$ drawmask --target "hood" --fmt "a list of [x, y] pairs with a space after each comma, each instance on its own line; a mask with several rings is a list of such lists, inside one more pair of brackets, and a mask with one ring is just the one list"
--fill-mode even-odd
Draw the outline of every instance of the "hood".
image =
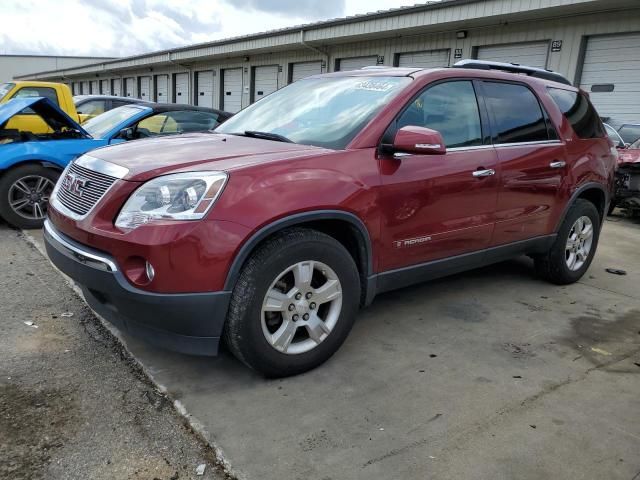
[[125, 180], [144, 181], [159, 175], [182, 171], [215, 170], [229, 171], [252, 164], [328, 153], [332, 151], [318, 147], [229, 135], [210, 133], [193, 133], [133, 141], [92, 151], [91, 156], [125, 167], [130, 170]]
[[42, 118], [55, 132], [65, 128], [73, 129], [88, 137], [91, 137], [82, 127], [51, 101], [44, 97], [28, 97], [26, 98], [14, 98], [5, 103], [0, 105], [0, 128], [14, 116], [18, 114], [28, 107]]

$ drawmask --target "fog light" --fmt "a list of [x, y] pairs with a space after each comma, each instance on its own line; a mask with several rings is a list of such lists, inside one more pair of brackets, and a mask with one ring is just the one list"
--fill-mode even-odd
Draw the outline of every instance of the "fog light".
[[146, 275], [149, 281], [151, 281], [154, 279], [155, 273], [154, 267], [147, 261], [146, 262], [145, 267]]

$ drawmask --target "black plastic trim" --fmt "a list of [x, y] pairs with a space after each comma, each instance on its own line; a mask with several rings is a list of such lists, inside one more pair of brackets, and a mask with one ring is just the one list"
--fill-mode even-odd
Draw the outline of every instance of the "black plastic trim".
[[342, 220], [348, 222], [358, 230], [362, 237], [364, 244], [367, 270], [364, 274], [368, 277], [373, 274], [373, 265], [371, 241], [367, 228], [362, 220], [354, 214], [340, 210], [317, 210], [292, 215], [277, 220], [263, 227], [255, 233], [244, 243], [235, 257], [227, 275], [224, 287], [225, 290], [231, 291], [234, 287], [243, 265], [251, 253], [258, 244], [267, 237], [278, 231], [288, 227], [297, 226], [302, 226], [306, 223], [321, 220]]
[[[98, 269], [78, 259], [72, 258], [64, 253], [64, 246], [45, 231], [44, 238], [47, 254], [54, 265], [80, 285], [91, 308], [122, 330], [140, 337], [147, 342], [160, 347], [187, 354], [213, 356], [217, 354], [220, 340], [232, 292], [223, 291], [217, 292], [169, 294], [162, 294], [145, 291], [131, 286], [120, 271], [112, 272]], [[63, 240], [67, 240], [63, 234], [55, 231]]]
[[371, 282], [375, 284], [375, 294], [398, 289], [414, 284], [431, 280], [510, 259], [525, 254], [543, 253], [549, 250], [555, 240], [556, 234], [534, 238], [447, 258], [380, 273]]
[[[610, 200], [611, 195], [603, 185], [599, 183], [595, 182], [589, 182], [582, 185], [575, 190], [567, 203], [559, 220], [556, 226], [554, 231], [558, 232], [567, 214], [569, 209], [575, 202], [580, 195], [586, 191], [590, 189], [597, 189], [603, 192], [605, 199], [605, 203], [603, 212], [602, 213], [604, 221], [604, 216], [606, 216], [607, 211]], [[601, 223], [601, 229], [604, 223], [603, 221]]]

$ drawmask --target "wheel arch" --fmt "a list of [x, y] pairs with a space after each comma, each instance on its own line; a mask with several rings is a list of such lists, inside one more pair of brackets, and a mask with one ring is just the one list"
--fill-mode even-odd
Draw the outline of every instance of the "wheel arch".
[[602, 226], [610, 199], [610, 195], [602, 184], [595, 182], [589, 182], [582, 185], [574, 191], [570, 199], [567, 203], [555, 229], [555, 233], [559, 230], [567, 214], [570, 207], [579, 199], [584, 199], [592, 202], [599, 212]]
[[373, 274], [373, 259], [371, 239], [367, 228], [362, 220], [352, 213], [339, 210], [320, 210], [299, 213], [278, 219], [262, 227], [245, 241], [236, 255], [228, 272], [223, 289], [232, 291], [245, 263], [254, 250], [266, 240], [286, 229], [294, 227], [300, 227], [309, 228], [320, 231], [332, 237], [341, 243], [351, 255], [357, 265], [361, 280], [361, 304], [368, 304], [373, 295], [369, 280]]
[[35, 159], [24, 159], [3, 167], [0, 171], [0, 175], [1, 175], [11, 170], [27, 165], [38, 165], [56, 170], [60, 172], [64, 171], [64, 166], [52, 161], [33, 158]]

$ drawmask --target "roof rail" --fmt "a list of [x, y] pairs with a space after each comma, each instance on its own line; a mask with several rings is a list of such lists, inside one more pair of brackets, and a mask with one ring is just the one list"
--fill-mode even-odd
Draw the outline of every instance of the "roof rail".
[[572, 85], [572, 83], [565, 77], [559, 73], [544, 69], [511, 63], [477, 60], [461, 60], [454, 64], [453, 67], [460, 68], [465, 68], [485, 70], [500, 70], [512, 73], [525, 74], [532, 77], [549, 80], [568, 85]]

